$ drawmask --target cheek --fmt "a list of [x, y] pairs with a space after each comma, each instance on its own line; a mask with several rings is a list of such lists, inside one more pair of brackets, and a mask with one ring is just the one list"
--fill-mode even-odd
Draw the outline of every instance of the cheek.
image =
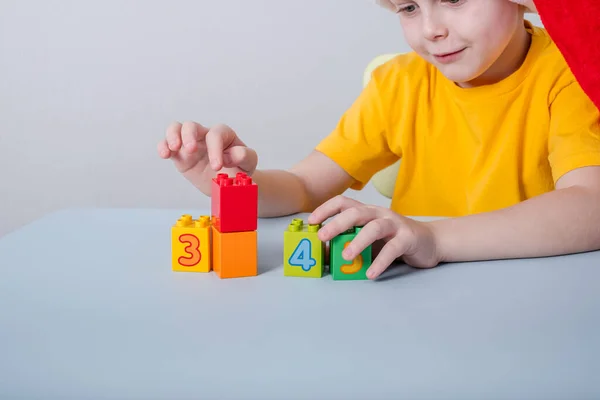
[[422, 48], [422, 41], [418, 32], [417, 26], [413, 26], [416, 25], [409, 22], [402, 23], [403, 34], [406, 41], [409, 46], [415, 51], [420, 52]]
[[510, 39], [515, 31], [519, 22], [519, 15], [518, 8], [506, 1], [507, 5], [503, 6], [499, 5], [490, 14], [489, 9], [485, 18], [480, 18], [475, 30], [480, 38], [485, 42], [498, 45], [503, 44]]

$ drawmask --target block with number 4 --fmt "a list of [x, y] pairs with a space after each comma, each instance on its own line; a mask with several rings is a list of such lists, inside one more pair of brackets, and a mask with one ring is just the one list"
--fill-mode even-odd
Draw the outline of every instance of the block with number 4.
[[302, 219], [296, 218], [289, 225], [284, 234], [284, 276], [305, 277], [319, 278], [323, 276], [324, 267], [325, 243], [320, 240], [317, 235], [321, 225], [306, 225]]
[[366, 248], [356, 257], [352, 260], [348, 261], [343, 258], [342, 252], [361, 230], [361, 227], [354, 227], [339, 235], [333, 238], [330, 243], [330, 271], [333, 280], [368, 280], [366, 273], [372, 262], [372, 247], [371, 245]]
[[210, 220], [210, 216], [202, 216], [196, 220], [192, 219], [192, 216], [186, 214], [179, 218], [172, 227], [171, 234], [172, 260], [172, 270], [180, 272], [211, 272], [211, 241]]

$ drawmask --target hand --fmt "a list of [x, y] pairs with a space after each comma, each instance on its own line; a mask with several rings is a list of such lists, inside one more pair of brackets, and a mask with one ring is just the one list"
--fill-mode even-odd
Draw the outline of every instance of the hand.
[[315, 209], [308, 219], [309, 224], [318, 224], [333, 216], [330, 222], [323, 225], [319, 232], [319, 238], [323, 241], [329, 241], [346, 230], [356, 226], [364, 226], [344, 251], [342, 255], [344, 259], [350, 261], [360, 254], [364, 249], [378, 240], [386, 242], [373, 261], [367, 272], [368, 279], [375, 279], [389, 267], [397, 258], [401, 258], [408, 265], [419, 268], [429, 268], [437, 266], [441, 260], [437, 252], [436, 238], [433, 229], [426, 223], [416, 221], [402, 216], [384, 207], [369, 206], [343, 196], [337, 196]]
[[535, 4], [533, 0], [509, 0], [510, 2], [525, 6], [527, 8], [532, 12], [537, 13], [537, 9]]
[[205, 185], [223, 168], [234, 168], [251, 175], [256, 168], [258, 159], [255, 151], [247, 147], [231, 128], [222, 124], [207, 128], [196, 122], [187, 122], [183, 123], [175, 122], [168, 127], [165, 138], [158, 143], [158, 152], [160, 157], [164, 159], [172, 159], [178, 171], [194, 183], [198, 185]]

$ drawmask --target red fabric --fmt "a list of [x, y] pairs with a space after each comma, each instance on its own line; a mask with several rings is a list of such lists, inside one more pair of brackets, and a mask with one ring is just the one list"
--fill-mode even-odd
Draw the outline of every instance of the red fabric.
[[572, 72], [582, 88], [598, 108], [600, 108], [600, 0], [534, 0], [540, 18], [551, 37], [563, 55]]

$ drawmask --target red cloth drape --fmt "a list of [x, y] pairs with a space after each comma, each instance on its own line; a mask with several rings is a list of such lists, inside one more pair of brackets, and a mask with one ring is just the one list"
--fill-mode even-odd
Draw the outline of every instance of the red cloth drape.
[[596, 105], [600, 109], [600, 0], [534, 0], [539, 15], [544, 26], [555, 43], [584, 91]]

